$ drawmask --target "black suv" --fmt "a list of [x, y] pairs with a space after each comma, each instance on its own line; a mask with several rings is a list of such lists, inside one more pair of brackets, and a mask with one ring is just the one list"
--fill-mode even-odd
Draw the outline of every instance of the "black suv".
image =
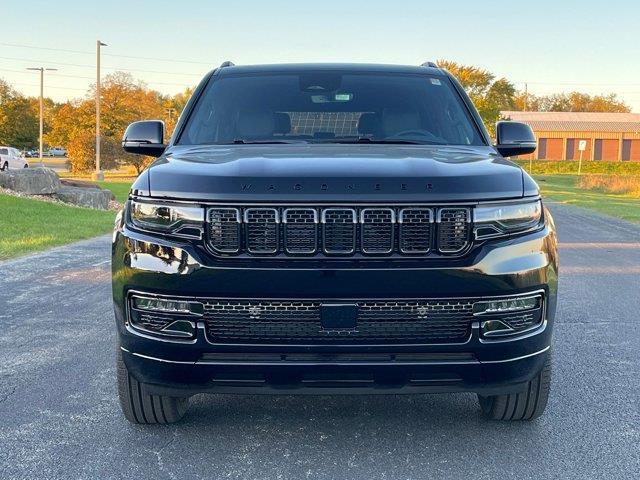
[[556, 308], [558, 263], [556, 235], [552, 218], [541, 202], [538, 187], [526, 172], [504, 157], [534, 152], [536, 141], [529, 126], [511, 122], [498, 122], [494, 146], [473, 105], [455, 78], [430, 62], [419, 67], [336, 64], [237, 66], [227, 62], [207, 75], [193, 93], [170, 140], [165, 145], [162, 121], [142, 121], [129, 126], [122, 141], [125, 151], [158, 157], [136, 180], [115, 229], [112, 249], [113, 295], [118, 336], [117, 371], [120, 402], [126, 418], [135, 423], [169, 423], [181, 419], [195, 393], [292, 393], [296, 394], [477, 392], [482, 411], [492, 419], [526, 420], [538, 417], [545, 409], [550, 387], [552, 327]]

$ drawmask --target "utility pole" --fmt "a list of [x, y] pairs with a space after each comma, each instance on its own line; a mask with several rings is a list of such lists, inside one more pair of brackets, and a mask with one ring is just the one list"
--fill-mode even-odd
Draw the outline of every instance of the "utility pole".
[[104, 181], [104, 174], [101, 170], [100, 161], [100, 148], [101, 144], [100, 127], [100, 107], [101, 91], [100, 54], [101, 47], [108, 45], [97, 39], [96, 48], [97, 69], [96, 76], [96, 96], [95, 100], [96, 104], [96, 168], [94, 174], [92, 175], [92, 179], [98, 181]]
[[43, 161], [43, 137], [44, 115], [44, 97], [43, 93], [44, 89], [43, 87], [44, 79], [44, 71], [58, 71], [54, 68], [34, 67], [30, 67], [26, 70], [36, 71], [40, 71], [40, 85], [39, 108], [39, 159], [41, 164]]
[[528, 109], [528, 83], [525, 82], [524, 87], [525, 85], [524, 96], [524, 111], [526, 112]]

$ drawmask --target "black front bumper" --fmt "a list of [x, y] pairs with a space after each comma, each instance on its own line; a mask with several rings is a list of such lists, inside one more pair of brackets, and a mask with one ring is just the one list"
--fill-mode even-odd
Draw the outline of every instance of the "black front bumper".
[[[519, 391], [540, 371], [550, 349], [557, 294], [557, 259], [555, 230], [549, 222], [543, 230], [525, 236], [482, 245], [463, 258], [446, 265], [427, 264], [417, 265], [394, 261], [351, 264], [300, 264], [282, 265], [256, 260], [252, 265], [217, 262], [196, 246], [170, 242], [120, 228], [114, 233], [113, 254], [113, 293], [116, 322], [124, 361], [131, 374], [153, 393], [169, 395], [187, 395], [203, 392], [240, 393], [406, 393], [470, 391], [485, 394], [493, 394]], [[170, 296], [269, 299], [381, 299], [495, 297], [542, 291], [545, 299], [545, 319], [539, 327], [517, 336], [491, 339], [481, 339], [479, 322], [473, 322], [468, 338], [461, 342], [436, 344], [330, 345], [217, 344], [208, 340], [203, 323], [198, 323], [196, 338], [189, 341], [161, 339], [137, 331], [127, 323], [127, 295], [132, 290]]]

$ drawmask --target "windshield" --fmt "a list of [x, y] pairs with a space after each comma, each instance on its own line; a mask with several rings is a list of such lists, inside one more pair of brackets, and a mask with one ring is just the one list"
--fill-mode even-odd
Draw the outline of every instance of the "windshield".
[[185, 145], [249, 143], [356, 143], [406, 143], [448, 145], [485, 145], [463, 102], [446, 76], [399, 74], [346, 73], [330, 71], [304, 71], [299, 73], [225, 75], [210, 82], [194, 109], [177, 143]]

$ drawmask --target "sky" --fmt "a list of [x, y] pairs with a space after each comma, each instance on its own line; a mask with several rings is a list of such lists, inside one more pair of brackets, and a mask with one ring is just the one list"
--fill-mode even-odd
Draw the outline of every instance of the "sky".
[[599, 2], [566, 0], [508, 1], [346, 1], [227, 1], [68, 0], [0, 0], [0, 76], [26, 95], [38, 95], [39, 83], [38, 72], [28, 72], [25, 68], [42, 66], [59, 69], [45, 74], [45, 95], [59, 101], [84, 96], [96, 75], [95, 45], [98, 39], [109, 45], [102, 50], [103, 75], [121, 69], [164, 93], [175, 93], [196, 84], [205, 73], [227, 59], [239, 64], [330, 61], [405, 64], [420, 64], [428, 60], [446, 59], [487, 69], [499, 77], [506, 77], [522, 90], [526, 81], [530, 93], [541, 94], [577, 90], [592, 94], [616, 93], [636, 112], [640, 112], [640, 2], [636, 0]]

